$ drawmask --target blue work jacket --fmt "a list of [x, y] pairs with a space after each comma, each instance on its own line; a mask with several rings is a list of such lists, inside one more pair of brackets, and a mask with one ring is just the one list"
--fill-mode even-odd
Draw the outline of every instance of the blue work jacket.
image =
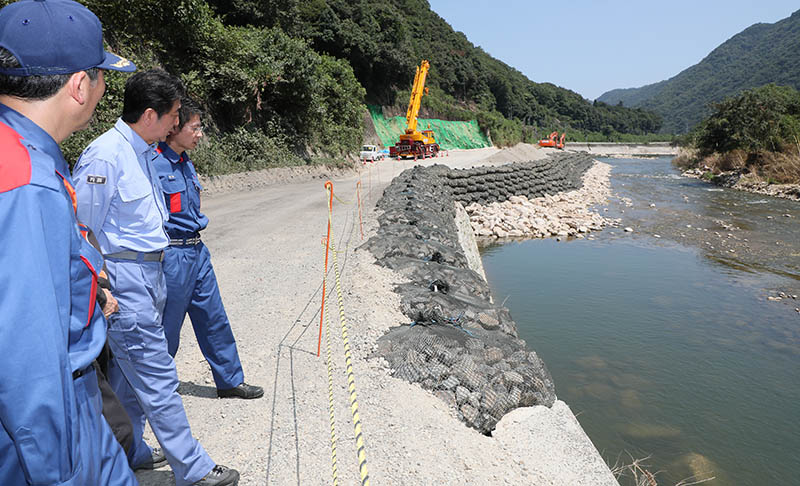
[[180, 238], [190, 236], [206, 228], [209, 219], [200, 211], [201, 204], [200, 195], [202, 188], [193, 164], [186, 153], [178, 154], [165, 143], [161, 142], [156, 151], [158, 155], [154, 159], [154, 164], [163, 190], [165, 203], [169, 213], [169, 219], [165, 224], [167, 232], [171, 238]]
[[69, 169], [56, 142], [43, 130], [21, 114], [0, 104], [0, 253], [0, 407], [0, 424], [16, 446], [18, 457], [33, 484], [60, 483], [74, 476], [79, 438], [73, 372], [86, 369], [99, 354], [106, 340], [106, 323], [96, 299], [97, 274], [102, 267], [102, 258], [81, 233], [76, 219], [74, 192], [71, 187]]
[[169, 242], [163, 226], [169, 217], [163, 202], [161, 187], [151, 161], [155, 153], [155, 145], [149, 145], [126, 123], [119, 119], [114, 126], [92, 142], [84, 151], [76, 164], [73, 178], [78, 198], [78, 218], [95, 233], [102, 251], [106, 255], [125, 250], [152, 252], [164, 249]]

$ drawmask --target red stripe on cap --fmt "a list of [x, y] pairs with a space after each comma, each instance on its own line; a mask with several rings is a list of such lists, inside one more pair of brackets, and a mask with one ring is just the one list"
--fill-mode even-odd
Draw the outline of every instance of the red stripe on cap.
[[21, 135], [4, 123], [0, 122], [0, 164], [0, 193], [6, 192], [30, 183], [32, 170], [30, 156], [27, 149], [21, 143]]

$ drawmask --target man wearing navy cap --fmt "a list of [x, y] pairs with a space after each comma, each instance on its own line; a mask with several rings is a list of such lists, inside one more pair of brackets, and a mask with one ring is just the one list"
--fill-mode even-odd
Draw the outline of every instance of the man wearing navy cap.
[[142, 439], [145, 422], [149, 423], [175, 475], [176, 485], [228, 486], [238, 484], [239, 473], [235, 470], [216, 464], [192, 435], [182, 401], [177, 391], [179, 383], [174, 361], [169, 354], [161, 321], [166, 298], [166, 286], [162, 265], [164, 249], [170, 243], [163, 226], [169, 217], [158, 176], [152, 163], [156, 143], [164, 139], [177, 122], [183, 88], [181, 81], [159, 68], [135, 74], [126, 81], [122, 116], [112, 128], [93, 141], [82, 154], [75, 167], [74, 178], [78, 203], [78, 216], [95, 234], [106, 261], [112, 293], [119, 303], [119, 312], [109, 318], [109, 342], [113, 356], [108, 377], [115, 392], [130, 416], [134, 431], [134, 446], [129, 460], [133, 467], [153, 467], [158, 456]]
[[102, 406], [96, 374], [92, 365], [106, 342], [106, 322], [97, 299], [97, 281], [104, 260], [83, 235], [75, 214], [75, 197], [68, 166], [57, 145], [74, 132], [86, 127], [105, 89], [104, 70], [134, 71], [135, 65], [103, 50], [101, 22], [88, 9], [71, 0], [23, 0], [0, 9], [0, 229], [0, 367], [3, 371], [0, 388], [0, 485], [137, 485], [124, 453], [100, 413]]

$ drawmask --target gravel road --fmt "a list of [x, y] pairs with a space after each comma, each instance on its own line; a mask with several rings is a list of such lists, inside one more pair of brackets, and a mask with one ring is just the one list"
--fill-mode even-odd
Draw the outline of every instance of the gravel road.
[[[265, 387], [265, 396], [258, 400], [217, 400], [210, 371], [199, 350], [187, 318], [176, 363], [181, 383], [180, 391], [195, 434], [214, 460], [240, 470], [242, 485], [332, 485], [331, 434], [325, 335], [320, 358], [316, 357], [323, 272], [327, 206], [323, 173], [309, 174], [306, 181], [245, 183], [241, 187], [262, 186], [246, 191], [219, 191], [203, 200], [203, 208], [211, 222], [202, 239], [210, 249], [226, 307], [231, 320], [247, 382]], [[445, 403], [419, 387], [389, 377], [383, 360], [370, 357], [377, 339], [389, 328], [408, 321], [399, 311], [399, 297], [391, 291], [402, 277], [375, 265], [369, 252], [355, 249], [362, 244], [356, 200], [356, 182], [362, 180], [364, 239], [377, 230], [374, 204], [391, 178], [415, 162], [387, 160], [365, 166], [359, 173], [341, 174], [333, 181], [335, 194], [349, 205], [335, 200], [332, 235], [337, 245], [344, 313], [348, 330], [369, 477], [372, 485], [477, 484], [616, 484], [582, 431], [566, 406], [559, 401], [552, 410], [515, 410], [512, 421], [502, 420], [494, 437], [486, 437], [460, 423]], [[360, 480], [346, 376], [335, 280], [331, 271], [327, 284], [333, 358], [332, 369], [338, 479], [340, 484], [358, 484]], [[465, 167], [544, 157], [547, 152], [529, 145], [502, 151], [495, 148], [450, 152], [449, 156], [420, 162]], [[174, 485], [172, 474], [168, 467], [136, 474], [143, 486]], [[583, 482], [587, 470], [605, 479]], [[544, 450], [543, 433], [558, 445]], [[150, 444], [157, 444], [149, 430], [146, 437]], [[529, 436], [535, 428], [542, 431], [537, 437]], [[573, 452], [588, 447], [581, 455]]]

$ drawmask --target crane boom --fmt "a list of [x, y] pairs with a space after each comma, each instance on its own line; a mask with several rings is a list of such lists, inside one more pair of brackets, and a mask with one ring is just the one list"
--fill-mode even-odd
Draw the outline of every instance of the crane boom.
[[416, 72], [414, 82], [412, 89], [406, 118], [407, 124], [407, 128], [406, 133], [410, 134], [416, 131], [418, 115], [425, 89], [425, 81], [430, 65], [427, 60], [423, 60], [420, 66], [416, 68]]
[[416, 160], [417, 156], [423, 158], [438, 156], [440, 148], [435, 138], [434, 131], [430, 129], [430, 124], [426, 130], [417, 131], [418, 119], [422, 98], [428, 92], [425, 83], [430, 64], [427, 60], [423, 60], [417, 68], [411, 93], [406, 118], [407, 127], [404, 133], [400, 134], [399, 140], [394, 146], [389, 148], [390, 156], [395, 156], [401, 158], [412, 157]]

